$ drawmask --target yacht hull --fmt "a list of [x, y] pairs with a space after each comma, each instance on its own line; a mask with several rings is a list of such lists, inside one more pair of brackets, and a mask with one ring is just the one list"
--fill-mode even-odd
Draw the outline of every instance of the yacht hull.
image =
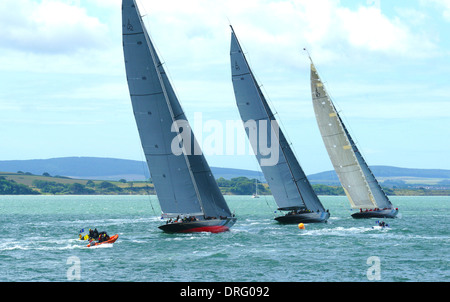
[[282, 216], [276, 217], [275, 220], [283, 224], [288, 224], [309, 223], [322, 223], [327, 222], [327, 221], [330, 216], [331, 215], [327, 212], [315, 212], [311, 213], [291, 214], [289, 214]]
[[398, 213], [398, 209], [389, 209], [387, 210], [383, 210], [369, 211], [365, 212], [365, 211], [352, 214], [351, 216], [356, 219], [378, 218], [394, 218], [396, 217]]
[[236, 221], [236, 218], [232, 217], [224, 219], [217, 219], [196, 221], [190, 222], [170, 223], [162, 225], [158, 228], [167, 233], [193, 233], [202, 232], [219, 233], [228, 231], [232, 227]]

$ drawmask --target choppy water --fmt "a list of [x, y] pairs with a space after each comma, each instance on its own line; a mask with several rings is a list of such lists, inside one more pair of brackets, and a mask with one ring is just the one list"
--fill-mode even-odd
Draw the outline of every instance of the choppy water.
[[[157, 228], [161, 223], [156, 196], [0, 196], [0, 281], [62, 281], [79, 280], [88, 282], [97, 281], [203, 281], [226, 282], [249, 281], [255, 282], [348, 281], [415, 281], [450, 281], [449, 259], [450, 197], [392, 197], [393, 204], [400, 209], [400, 218], [384, 220], [392, 227], [380, 230], [372, 230], [375, 220], [355, 220], [350, 217], [351, 212], [346, 197], [320, 197], [325, 207], [329, 209], [332, 215], [328, 224], [307, 224], [305, 230], [299, 230], [296, 225], [281, 225], [273, 220], [275, 204], [271, 196], [253, 199], [248, 196], [231, 196], [226, 198], [231, 209], [235, 211], [238, 221], [229, 232], [217, 234], [202, 233], [196, 234], [165, 234]], [[79, 229], [92, 227], [107, 231], [109, 235], [120, 234], [116, 244], [90, 248], [86, 248], [86, 242], [77, 240]]]

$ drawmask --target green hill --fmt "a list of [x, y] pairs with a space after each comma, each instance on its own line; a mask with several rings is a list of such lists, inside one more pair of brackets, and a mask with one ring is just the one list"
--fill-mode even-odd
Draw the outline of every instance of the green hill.
[[[67, 157], [60, 158], [37, 160], [0, 161], [0, 171], [11, 171], [0, 173], [0, 176], [11, 182], [8, 186], [3, 182], [4, 193], [22, 189], [16, 185], [24, 185], [43, 193], [62, 194], [146, 194], [154, 192], [153, 185], [145, 182], [150, 177], [146, 163], [141, 161], [107, 158], [85, 157]], [[371, 168], [380, 183], [390, 195], [427, 195], [431, 193], [425, 190], [439, 191], [439, 195], [448, 195], [450, 188], [450, 170], [436, 169], [420, 169], [402, 168], [387, 166], [372, 166]], [[249, 194], [253, 193], [255, 179], [264, 184], [265, 180], [261, 172], [241, 169], [211, 167], [213, 174], [220, 182], [222, 192], [226, 194]], [[342, 189], [335, 171], [326, 171], [320, 173], [309, 175], [308, 178], [318, 194], [327, 195], [342, 195]], [[86, 187], [90, 179], [93, 185]], [[242, 181], [235, 180], [242, 177]], [[106, 184], [111, 182], [114, 186]], [[269, 190], [264, 194], [270, 194]]]
[[32, 195], [39, 194], [39, 192], [33, 189], [26, 185], [17, 183], [14, 180], [8, 179], [0, 174], [0, 195]]

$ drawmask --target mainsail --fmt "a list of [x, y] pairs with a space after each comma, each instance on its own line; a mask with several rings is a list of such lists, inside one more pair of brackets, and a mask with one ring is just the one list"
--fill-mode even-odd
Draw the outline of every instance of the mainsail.
[[[230, 54], [231, 58], [232, 79], [237, 105], [243, 122], [256, 121], [255, 125], [258, 131], [256, 142], [251, 144], [262, 171], [270, 187], [273, 196], [280, 210], [286, 210], [307, 209], [316, 212], [324, 212], [325, 210], [311, 186], [282, 131], [276, 127], [276, 119], [263, 94], [254, 76], [244, 55], [233, 29], [232, 29]], [[272, 165], [265, 165], [260, 163], [268, 157], [261, 152], [261, 138], [267, 134], [267, 138], [266, 142], [272, 142], [271, 149], [278, 152], [278, 161]], [[260, 121], [264, 121], [267, 126], [267, 132], [261, 125]], [[252, 129], [247, 129], [247, 134], [250, 139], [250, 133]]]
[[[231, 213], [220, 191], [208, 164], [203, 155], [196, 155], [200, 149], [179, 102], [170, 83], [167, 75], [144, 25], [135, 0], [123, 0], [122, 6], [123, 30], [123, 45], [127, 79], [134, 113], [143, 149], [162, 211], [165, 217], [175, 217], [179, 215], [213, 217], [230, 217]], [[180, 127], [190, 135], [192, 143], [179, 140]], [[176, 146], [181, 147], [183, 151], [183, 155], [175, 155], [171, 148], [174, 141]]]
[[353, 208], [392, 208], [392, 205], [365, 161], [342, 121], [317, 72], [317, 71], [311, 59], [311, 87], [313, 104], [316, 117], [321, 134], [329, 156], [343, 188]]

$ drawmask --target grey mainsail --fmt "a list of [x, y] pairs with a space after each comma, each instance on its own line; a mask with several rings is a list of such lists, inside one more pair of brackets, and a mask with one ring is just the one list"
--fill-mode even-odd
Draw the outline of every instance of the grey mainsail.
[[346, 128], [324, 86], [311, 59], [311, 86], [313, 105], [318, 125], [329, 156], [343, 188], [353, 208], [378, 208], [382, 209], [386, 208], [391, 209], [393, 206], [374, 176], [361, 154]]
[[[135, 118], [146, 159], [164, 217], [175, 217], [179, 215], [211, 217], [230, 217], [231, 213], [220, 191], [208, 164], [203, 155], [196, 155], [200, 149], [170, 82], [144, 25], [135, 0], [123, 0], [122, 5], [123, 37], [123, 45], [127, 79]], [[180, 141], [179, 137], [180, 127], [189, 134], [193, 142]], [[172, 150], [172, 143], [183, 149], [183, 154], [176, 156]]]
[[[256, 140], [251, 144], [262, 171], [270, 187], [273, 196], [280, 210], [292, 210], [305, 209], [316, 212], [324, 212], [325, 210], [314, 191], [294, 154], [281, 129], [277, 129], [276, 119], [256, 81], [235, 34], [232, 28], [230, 56], [231, 60], [232, 79], [236, 101], [240, 114], [244, 124], [250, 121], [257, 121], [253, 124], [257, 129], [258, 134]], [[261, 136], [267, 134], [267, 142], [272, 142], [271, 149], [277, 148], [278, 160], [275, 164], [261, 164], [267, 157], [261, 150]], [[262, 127], [260, 121], [264, 121], [267, 126], [267, 131]], [[251, 140], [250, 135], [251, 129], [247, 129], [247, 134]]]

